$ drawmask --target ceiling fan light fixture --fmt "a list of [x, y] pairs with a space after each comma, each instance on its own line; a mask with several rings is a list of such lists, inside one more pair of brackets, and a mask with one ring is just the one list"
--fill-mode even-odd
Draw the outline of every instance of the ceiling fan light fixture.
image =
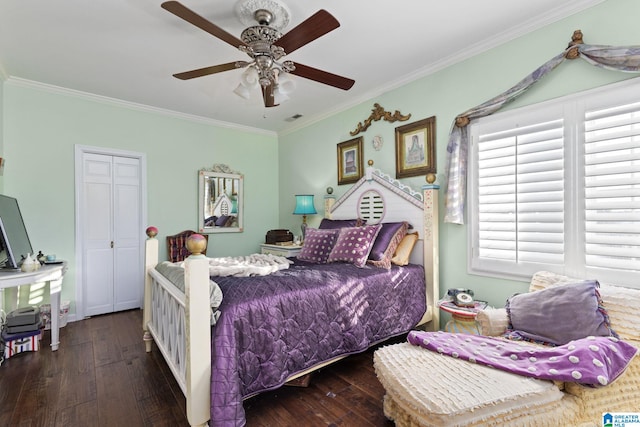
[[266, 77], [261, 77], [259, 80], [260, 85], [263, 87], [267, 87], [271, 85], [272, 84], [272, 80], [270, 78]]
[[273, 91], [274, 103], [276, 105], [278, 105], [288, 100], [289, 100], [289, 98], [286, 93], [284, 93], [281, 89], [279, 85], [276, 85]]
[[255, 60], [257, 67], [262, 70], [266, 70], [272, 68], [274, 63], [274, 61], [272, 57], [267, 55], [256, 55]]
[[[350, 89], [355, 82], [354, 80], [287, 60], [279, 62], [281, 58], [336, 29], [341, 25], [330, 13], [322, 8], [283, 35], [279, 31], [289, 23], [290, 11], [278, 0], [237, 0], [236, 11], [240, 20], [248, 26], [238, 38], [185, 6], [178, 1], [164, 1], [160, 7], [238, 49], [250, 57], [251, 61], [236, 61], [174, 74], [177, 79], [186, 80], [240, 68], [247, 68], [240, 77], [240, 84], [232, 91], [245, 99], [249, 99], [251, 90], [260, 86], [265, 107], [273, 107], [286, 100], [295, 87], [294, 82], [283, 75], [289, 73], [324, 84], [345, 90]], [[276, 96], [278, 101], [274, 102]]]
[[278, 88], [283, 94], [287, 95], [291, 93], [295, 90], [295, 82], [285, 73], [281, 72], [278, 77]]
[[251, 96], [250, 89], [246, 86], [241, 83], [232, 91], [237, 95], [247, 100], [251, 98]]
[[248, 88], [251, 87], [257, 86], [259, 79], [259, 74], [256, 68], [250, 65], [242, 74], [241, 79], [241, 84]]

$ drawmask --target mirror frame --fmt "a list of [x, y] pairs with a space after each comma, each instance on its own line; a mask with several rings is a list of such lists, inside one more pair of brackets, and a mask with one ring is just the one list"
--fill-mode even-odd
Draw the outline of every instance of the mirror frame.
[[[243, 218], [244, 214], [243, 195], [243, 185], [244, 175], [239, 173], [233, 173], [226, 167], [224, 172], [220, 172], [214, 167], [215, 170], [208, 170], [204, 169], [199, 171], [198, 212], [198, 227], [199, 233], [204, 233], [208, 234], [215, 233], [224, 233], [243, 232]], [[237, 226], [231, 227], [227, 227], [205, 226], [205, 207], [207, 204], [205, 193], [206, 185], [205, 181], [213, 177], [215, 178], [232, 179], [238, 179], [237, 198]]]

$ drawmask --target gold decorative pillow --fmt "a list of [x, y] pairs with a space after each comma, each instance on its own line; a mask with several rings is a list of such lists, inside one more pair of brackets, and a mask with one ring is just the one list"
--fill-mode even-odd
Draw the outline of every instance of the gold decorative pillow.
[[413, 249], [418, 239], [418, 233], [407, 233], [404, 237], [396, 249], [395, 253], [391, 260], [393, 264], [402, 266], [409, 264], [410, 257]]

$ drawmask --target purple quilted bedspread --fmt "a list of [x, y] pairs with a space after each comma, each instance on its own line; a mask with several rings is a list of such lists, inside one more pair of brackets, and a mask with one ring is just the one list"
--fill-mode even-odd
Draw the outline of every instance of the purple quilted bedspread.
[[424, 273], [422, 266], [394, 267], [390, 270], [369, 267], [357, 268], [349, 264], [336, 263], [320, 265], [297, 261], [289, 268], [267, 276], [249, 277], [214, 277], [225, 295], [220, 309], [221, 315], [212, 332], [211, 426], [241, 426], [245, 424], [245, 415], [242, 403], [244, 398], [281, 386], [290, 375], [343, 355], [364, 351], [372, 345], [393, 336], [407, 332], [420, 320], [426, 308]]

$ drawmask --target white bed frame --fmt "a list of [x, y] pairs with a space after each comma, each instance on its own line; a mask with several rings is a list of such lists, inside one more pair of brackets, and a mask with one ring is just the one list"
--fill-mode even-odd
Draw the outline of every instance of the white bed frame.
[[[206, 426], [210, 416], [211, 338], [210, 329], [209, 282], [208, 259], [202, 254], [191, 255], [185, 262], [185, 292], [183, 293], [153, 268], [158, 262], [158, 240], [152, 235], [146, 242], [145, 269], [145, 288], [143, 322], [144, 338], [147, 353], [151, 351], [152, 340], [156, 343], [185, 395], [188, 422], [193, 426]], [[325, 216], [334, 219], [363, 218], [369, 223], [408, 221], [419, 235], [419, 240], [412, 253], [411, 262], [425, 266], [425, 278], [427, 309], [419, 323], [426, 330], [439, 330], [440, 319], [437, 302], [440, 297], [439, 282], [438, 223], [438, 185], [423, 185], [422, 192], [417, 192], [378, 170], [370, 167], [362, 178], [357, 182], [339, 199], [325, 204]], [[336, 358], [293, 376], [289, 380], [295, 379], [340, 359]]]

